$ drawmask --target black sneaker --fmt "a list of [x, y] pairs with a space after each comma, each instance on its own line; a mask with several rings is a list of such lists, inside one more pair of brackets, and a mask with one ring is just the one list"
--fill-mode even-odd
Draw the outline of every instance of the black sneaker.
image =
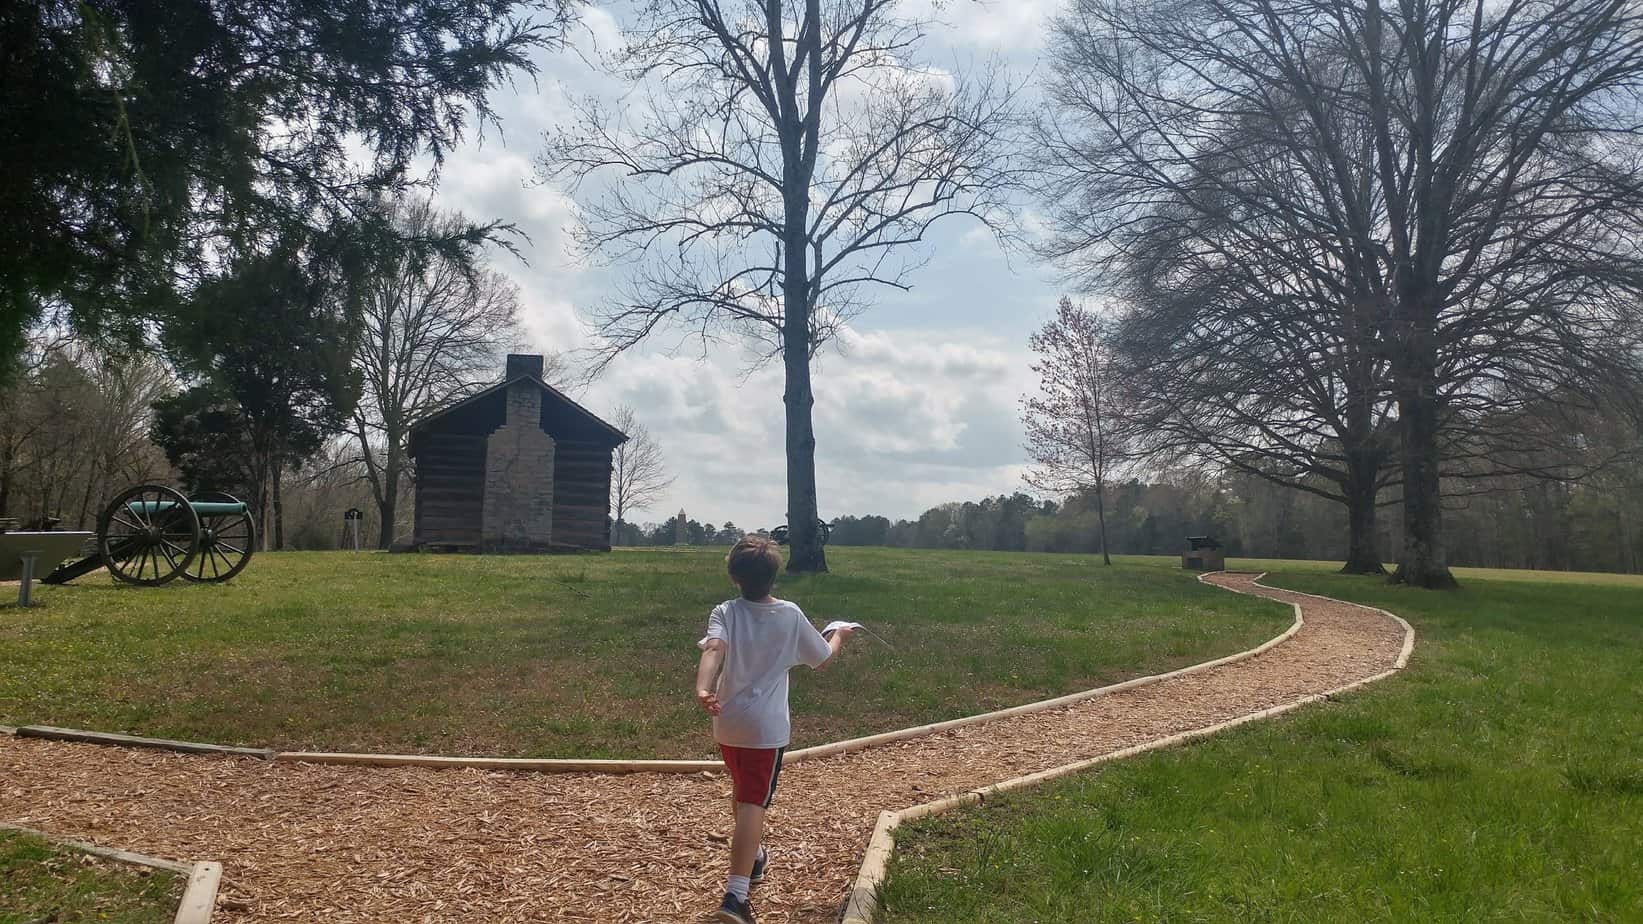
[[754, 863], [749, 878], [751, 884], [758, 884], [764, 879], [768, 860], [768, 852], [762, 847]]
[[739, 899], [731, 893], [726, 892], [717, 911], [715, 920], [724, 924], [756, 924], [748, 901]]

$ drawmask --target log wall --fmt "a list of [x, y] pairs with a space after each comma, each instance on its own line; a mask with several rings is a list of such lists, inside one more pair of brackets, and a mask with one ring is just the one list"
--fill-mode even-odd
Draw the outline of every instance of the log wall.
[[610, 547], [608, 526], [612, 450], [607, 444], [560, 439], [555, 447], [553, 544], [557, 547], [608, 551]]
[[445, 545], [477, 548], [481, 541], [481, 526], [484, 496], [486, 437], [471, 434], [431, 432], [422, 435], [416, 458], [415, 542], [419, 545]]

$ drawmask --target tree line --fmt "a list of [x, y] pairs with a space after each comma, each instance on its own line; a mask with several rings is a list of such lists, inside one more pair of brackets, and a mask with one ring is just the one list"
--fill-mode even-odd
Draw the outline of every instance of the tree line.
[[[836, 545], [1096, 554], [1175, 555], [1183, 551], [1186, 536], [1209, 535], [1220, 541], [1229, 556], [1346, 561], [1350, 550], [1344, 506], [1316, 494], [1293, 490], [1256, 475], [1193, 469], [1148, 481], [1127, 477], [1108, 484], [1101, 498], [1091, 491], [1075, 491], [1061, 500], [1037, 498], [1021, 492], [935, 506], [914, 519], [895, 519], [879, 515], [844, 516], [833, 519], [830, 541]], [[1454, 499], [1446, 515], [1454, 535], [1453, 562], [1463, 566], [1643, 573], [1643, 467], [1635, 466], [1576, 484], [1514, 475], [1497, 476], [1489, 489]], [[1374, 541], [1389, 546], [1399, 532], [1395, 505], [1379, 523]], [[1103, 511], [1109, 525], [1104, 538], [1098, 523]]]
[[[682, 531], [678, 529], [676, 519], [658, 523], [635, 524], [624, 522], [617, 527], [613, 539], [613, 544], [630, 547], [661, 547], [679, 545], [698, 546], [733, 545], [749, 533], [728, 520], [716, 527], [712, 522], [704, 523], [687, 517]], [[755, 534], [768, 535], [768, 530], [752, 530]]]

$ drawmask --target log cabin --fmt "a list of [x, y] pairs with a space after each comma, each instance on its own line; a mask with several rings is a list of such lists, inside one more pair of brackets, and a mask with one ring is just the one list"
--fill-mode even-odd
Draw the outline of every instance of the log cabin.
[[416, 469], [413, 547], [426, 550], [501, 552], [609, 551], [610, 545], [610, 485], [613, 450], [628, 437], [542, 380], [543, 358], [539, 355], [510, 354], [503, 381], [413, 424], [408, 447]]

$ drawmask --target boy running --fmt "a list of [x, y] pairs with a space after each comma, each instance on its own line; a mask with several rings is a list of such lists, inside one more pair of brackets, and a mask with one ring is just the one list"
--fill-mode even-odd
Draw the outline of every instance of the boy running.
[[734, 833], [726, 888], [716, 919], [727, 924], [755, 924], [749, 902], [749, 887], [763, 878], [768, 858], [761, 844], [765, 812], [774, 797], [783, 753], [791, 738], [787, 672], [799, 663], [820, 669], [839, 652], [852, 630], [843, 627], [824, 639], [794, 603], [775, 599], [770, 593], [782, 562], [775, 542], [751, 535], [736, 544], [727, 557], [728, 573], [741, 595], [714, 608], [709, 618], [707, 633], [698, 645], [702, 650], [696, 681], [696, 698], [713, 719], [714, 734], [733, 782]]

